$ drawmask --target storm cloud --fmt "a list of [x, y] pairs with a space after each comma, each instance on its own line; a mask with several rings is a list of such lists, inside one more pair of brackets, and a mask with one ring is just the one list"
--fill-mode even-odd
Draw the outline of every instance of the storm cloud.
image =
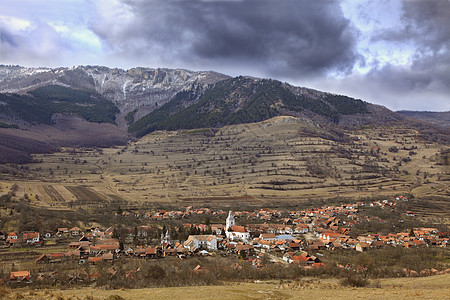
[[393, 0], [324, 0], [320, 1], [300, 0], [71, 0], [64, 1], [52, 0], [38, 3], [30, 0], [1, 0], [0, 5], [0, 63], [39, 66], [105, 65], [111, 67], [131, 68], [135, 66], [181, 68], [197, 70], [213, 70], [234, 76], [245, 75], [278, 79], [297, 85], [348, 95], [395, 109], [450, 110], [450, 0], [411, 1]]
[[166, 64], [190, 62], [193, 67], [208, 65], [212, 68], [227, 66], [238, 68], [244, 67], [268, 75], [306, 76], [312, 74], [323, 74], [328, 71], [349, 72], [358, 57], [355, 48], [357, 31], [344, 16], [337, 1], [288, 1], [254, 0], [252, 1], [124, 1], [120, 3], [124, 15], [116, 15], [115, 24], [111, 27], [111, 17], [115, 15], [108, 12], [102, 15], [102, 10], [98, 10], [99, 14], [95, 20], [101, 20], [91, 24], [91, 29], [117, 51], [142, 57], [146, 54], [149, 60], [155, 59]]

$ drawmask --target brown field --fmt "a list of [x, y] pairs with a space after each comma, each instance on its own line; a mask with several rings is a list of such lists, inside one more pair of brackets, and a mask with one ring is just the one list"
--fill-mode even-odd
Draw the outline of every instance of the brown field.
[[132, 204], [156, 203], [179, 205], [234, 206], [293, 205], [313, 199], [339, 198], [384, 197], [409, 193], [415, 196], [417, 210], [425, 215], [449, 212], [450, 178], [449, 166], [443, 163], [441, 152], [449, 147], [424, 141], [417, 131], [399, 126], [376, 128], [368, 128], [346, 133], [348, 137], [343, 143], [341, 136], [331, 134], [304, 121], [289, 117], [277, 117], [270, 120], [258, 123], [227, 126], [214, 132], [208, 129], [173, 132], [156, 132], [126, 146], [102, 149], [92, 148], [64, 149], [60, 153], [34, 155], [43, 162], [27, 164], [20, 174], [14, 177], [5, 175], [0, 182], [0, 193], [6, 191], [12, 180], [20, 185], [18, 196], [26, 194], [37, 204], [58, 208], [66, 207], [70, 201], [75, 205], [92, 205], [114, 201], [126, 201]]
[[297, 281], [249, 283], [231, 283], [220, 286], [182, 287], [123, 290], [102, 290], [91, 288], [86, 288], [74, 290], [33, 290], [23, 289], [11, 290], [3, 288], [0, 292], [1, 299], [93, 299], [204, 299], [333, 299], [447, 299], [450, 291], [450, 274], [429, 277], [385, 279], [373, 282], [371, 287], [359, 288], [342, 287], [336, 279], [301, 279]]

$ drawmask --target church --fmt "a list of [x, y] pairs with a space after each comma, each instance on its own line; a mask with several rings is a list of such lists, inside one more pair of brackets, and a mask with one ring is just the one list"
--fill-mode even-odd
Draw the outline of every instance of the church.
[[244, 226], [239, 226], [235, 225], [235, 220], [233, 215], [231, 211], [229, 211], [229, 214], [226, 220], [226, 224], [225, 231], [226, 237], [233, 241], [237, 241], [248, 242], [250, 238], [250, 234], [246, 229]]

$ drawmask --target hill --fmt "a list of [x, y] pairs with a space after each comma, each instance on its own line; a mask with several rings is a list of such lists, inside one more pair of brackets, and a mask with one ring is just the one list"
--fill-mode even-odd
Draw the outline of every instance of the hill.
[[314, 96], [303, 94], [295, 94], [288, 85], [275, 80], [257, 79], [240, 76], [219, 82], [209, 87], [200, 95], [198, 90], [189, 90], [180, 92], [169, 102], [131, 125], [129, 131], [139, 136], [158, 130], [166, 130], [187, 129], [211, 127], [220, 127], [225, 125], [258, 122], [280, 115], [298, 115], [305, 111], [323, 117], [330, 122], [338, 123], [341, 115], [368, 114], [368, 103], [344, 96], [317, 92]]
[[[448, 209], [449, 180], [447, 147], [424, 140], [418, 131], [403, 125], [366, 126], [357, 130], [346, 130], [335, 127], [332, 122], [327, 128], [306, 118], [279, 116], [261, 122], [244, 124], [228, 125], [218, 129], [198, 129], [174, 131], [157, 131], [125, 146], [100, 149], [86, 148], [68, 148], [51, 155], [41, 154], [34, 156], [36, 162], [17, 167], [15, 176], [4, 176], [5, 184], [12, 179], [19, 183], [24, 192], [30, 190], [43, 201], [40, 205], [64, 208], [71, 203], [77, 207], [107, 204], [119, 199], [131, 205], [191, 205], [215, 207], [277, 206], [287, 207], [322, 199], [386, 197], [409, 194], [417, 199], [410, 203], [419, 216], [444, 216]], [[48, 185], [60, 193], [49, 192]]]

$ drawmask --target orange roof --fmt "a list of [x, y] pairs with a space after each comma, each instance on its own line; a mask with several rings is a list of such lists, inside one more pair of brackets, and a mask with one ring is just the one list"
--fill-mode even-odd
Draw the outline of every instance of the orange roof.
[[239, 232], [243, 233], [247, 232], [246, 228], [243, 226], [232, 226], [231, 229], [234, 232]]
[[11, 280], [15, 280], [16, 278], [20, 278], [20, 277], [29, 279], [31, 278], [31, 274], [30, 271], [15, 271], [10, 273], [10, 278]]
[[292, 256], [292, 259], [295, 261], [301, 262], [305, 262], [311, 260], [311, 258], [309, 257], [297, 255], [296, 256]]
[[90, 262], [98, 262], [102, 261], [102, 257], [89, 257], [88, 260]]
[[99, 245], [91, 246], [91, 249], [94, 250], [112, 250], [119, 249], [119, 245], [117, 244], [110, 245], [106, 244], [104, 245], [103, 244]]

